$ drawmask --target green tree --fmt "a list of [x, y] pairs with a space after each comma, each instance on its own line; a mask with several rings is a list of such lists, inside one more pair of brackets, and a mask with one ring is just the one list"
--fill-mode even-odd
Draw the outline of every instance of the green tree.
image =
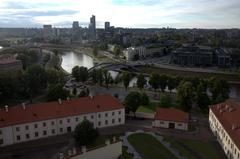
[[84, 90], [83, 90], [79, 93], [78, 97], [87, 97], [88, 95], [86, 91]]
[[121, 48], [119, 46], [115, 46], [114, 51], [113, 51], [115, 56], [118, 57], [120, 56], [121, 52]]
[[92, 143], [98, 138], [99, 134], [98, 130], [94, 128], [94, 127], [93, 123], [92, 123], [87, 120], [82, 121], [80, 124], [79, 123], [76, 127], [74, 131], [74, 135], [75, 141], [78, 146], [86, 146]]
[[134, 117], [135, 117], [135, 113], [138, 108], [142, 103], [142, 101], [141, 94], [137, 92], [130, 92], [126, 97], [124, 101], [124, 102], [126, 109], [127, 112], [132, 112], [134, 113]]
[[88, 69], [86, 67], [80, 66], [82, 67], [76, 66], [72, 69], [72, 74], [75, 79], [76, 77], [76, 80], [82, 82], [86, 82], [88, 78]]
[[98, 51], [99, 51], [98, 47], [95, 46], [93, 49], [93, 54], [96, 58], [98, 55]]
[[176, 89], [176, 82], [177, 84], [176, 79], [177, 78], [172, 77], [168, 77], [167, 83], [168, 89], [170, 92], [170, 94], [175, 87]]
[[22, 61], [23, 69], [26, 70], [27, 68], [31, 63], [31, 59], [29, 58], [30, 57], [25, 54], [19, 54], [17, 57], [17, 59]]
[[160, 78], [158, 74], [152, 74], [149, 80], [149, 84], [150, 84], [153, 89], [154, 87], [155, 92], [159, 87], [159, 80]]
[[72, 93], [72, 94], [76, 96], [77, 94], [77, 90], [74, 86]]
[[167, 84], [168, 77], [166, 75], [163, 75], [159, 76], [159, 85], [160, 87], [162, 92], [166, 92], [165, 91]]
[[204, 87], [204, 84], [203, 83], [199, 83], [198, 88], [197, 86], [196, 101], [198, 105], [201, 109], [206, 109], [204, 110], [208, 109], [208, 107], [211, 103], [209, 98]]
[[111, 75], [107, 70], [103, 70], [103, 72], [105, 84], [108, 90], [109, 86], [109, 85], [112, 81], [113, 80]]
[[185, 111], [190, 111], [192, 106], [192, 102], [194, 97], [193, 92], [194, 94], [194, 89], [192, 83], [187, 81], [186, 83], [186, 81], [182, 81], [178, 87], [177, 90], [177, 99], [180, 105], [181, 109], [183, 109]]
[[143, 74], [139, 74], [137, 77], [137, 85], [139, 89], [142, 89], [146, 83], [146, 79], [145, 79]]
[[161, 95], [160, 98], [160, 103], [159, 104], [161, 107], [168, 108], [172, 106], [172, 101], [171, 96], [167, 95]]
[[97, 77], [99, 85], [102, 86], [102, 85], [104, 81], [104, 77], [102, 68], [101, 70], [100, 68], [97, 72]]
[[92, 77], [92, 82], [95, 84], [99, 83], [98, 82], [98, 70], [94, 69], [93, 69], [90, 74], [91, 79]]
[[64, 84], [64, 73], [55, 69], [47, 69], [46, 71], [48, 84], [58, 84], [56, 83], [60, 84]]
[[69, 97], [70, 94], [69, 91], [65, 90], [63, 87], [63, 85], [59, 84], [55, 84], [57, 85], [50, 85], [48, 89], [47, 97], [48, 101], [54, 101], [60, 99], [67, 99], [65, 98]]
[[150, 102], [150, 101], [148, 96], [145, 92], [141, 94], [141, 104], [145, 106], [148, 106]]
[[131, 74], [128, 72], [124, 72], [122, 76], [123, 83], [126, 90], [127, 90], [128, 87], [131, 80]]

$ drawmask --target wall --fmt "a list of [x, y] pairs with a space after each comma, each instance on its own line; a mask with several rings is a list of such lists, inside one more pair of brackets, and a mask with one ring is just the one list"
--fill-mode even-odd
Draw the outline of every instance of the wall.
[[114, 143], [98, 149], [93, 149], [95, 150], [87, 151], [86, 153], [70, 158], [71, 159], [117, 159], [122, 153], [122, 142], [116, 142], [118, 143]]
[[218, 120], [210, 108], [209, 115], [209, 121], [210, 127], [213, 133], [216, 137], [218, 141], [222, 147], [225, 153], [229, 159], [239, 159], [240, 157], [240, 151], [236, 145], [227, 132], [226, 132], [224, 128]]
[[175, 123], [175, 129], [182, 130], [188, 130], [188, 123], [177, 122], [167, 121], [160, 120], [156, 120], [153, 122], [153, 126], [155, 127], [168, 128], [169, 128], [169, 123]]

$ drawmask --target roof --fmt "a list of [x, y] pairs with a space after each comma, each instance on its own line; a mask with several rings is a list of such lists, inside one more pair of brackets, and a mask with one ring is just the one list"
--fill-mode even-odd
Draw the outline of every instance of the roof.
[[189, 121], [189, 114], [180, 110], [173, 108], [157, 108], [155, 116], [155, 120], [163, 120], [168, 121], [181, 122], [188, 123]]
[[57, 101], [39, 104], [27, 105], [25, 110], [24, 110], [22, 105], [20, 106], [9, 107], [9, 109], [7, 113], [5, 109], [0, 110], [0, 127], [5, 127], [7, 126], [20, 124], [39, 121], [59, 118], [84, 114], [100, 112], [122, 109], [123, 107], [119, 100], [109, 94], [104, 94], [106, 95], [97, 95], [93, 97], [83, 97], [75, 99], [65, 100], [62, 101], [61, 104]]
[[240, 110], [240, 103], [234, 100], [230, 99], [231, 100], [228, 100], [223, 103], [218, 104], [210, 106], [211, 111], [212, 111], [225, 130], [229, 135], [234, 142], [238, 147], [240, 149]]

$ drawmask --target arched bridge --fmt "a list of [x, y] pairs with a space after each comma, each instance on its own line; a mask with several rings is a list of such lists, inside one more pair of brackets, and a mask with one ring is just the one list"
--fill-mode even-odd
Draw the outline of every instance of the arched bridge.
[[135, 65], [131, 64], [133, 65], [129, 64], [119, 63], [103, 62], [105, 63], [100, 63], [96, 65], [88, 70], [90, 72], [95, 69], [99, 69], [101, 68], [109, 70], [124, 69], [122, 68], [130, 69], [136, 71], [140, 71], [135, 67], [138, 65], [134, 64]]

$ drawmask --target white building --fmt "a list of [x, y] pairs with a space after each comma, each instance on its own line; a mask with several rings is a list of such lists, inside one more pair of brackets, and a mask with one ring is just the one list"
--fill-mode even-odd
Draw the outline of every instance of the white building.
[[41, 104], [37, 104], [26, 106], [24, 103], [20, 106], [9, 107], [5, 106], [5, 110], [0, 110], [0, 147], [2, 146], [14, 144], [51, 136], [72, 132], [79, 123], [86, 119], [93, 123], [95, 128], [100, 128], [112, 126], [120, 125], [125, 123], [125, 111], [123, 106], [118, 99], [110, 95], [99, 95], [92, 97], [84, 97], [76, 99], [71, 99], [62, 101], [45, 103]]
[[171, 108], [158, 108], [156, 111], [155, 118], [154, 116], [155, 121], [153, 123], [153, 127], [167, 128], [172, 129], [184, 130], [188, 130], [189, 116], [189, 114], [177, 109]]
[[126, 58], [126, 60], [131, 61], [137, 59], [146, 58], [146, 48], [142, 46], [138, 46], [140, 47], [130, 47], [126, 49], [123, 51], [124, 55]]
[[240, 159], [240, 103], [232, 100], [227, 100], [226, 102], [210, 106], [209, 115], [209, 121], [210, 127], [213, 133], [216, 137], [222, 148], [229, 159]]

